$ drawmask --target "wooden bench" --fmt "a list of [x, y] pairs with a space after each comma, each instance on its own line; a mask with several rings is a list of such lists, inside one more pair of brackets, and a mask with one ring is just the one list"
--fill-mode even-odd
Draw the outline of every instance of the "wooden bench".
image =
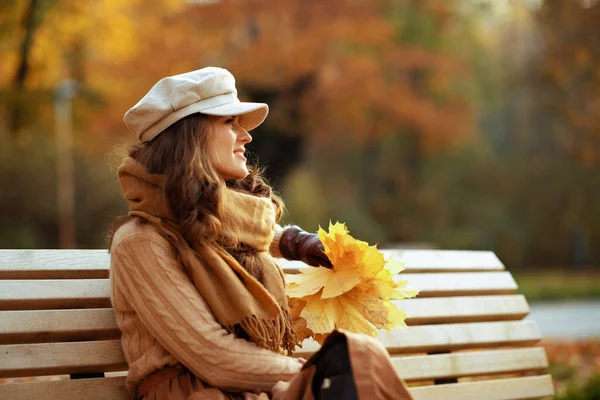
[[[530, 311], [525, 297], [515, 293], [517, 286], [511, 275], [492, 252], [405, 250], [394, 252], [396, 258], [405, 262], [406, 270], [400, 275], [422, 291], [418, 298], [399, 301], [400, 307], [409, 315], [408, 328], [381, 333], [380, 339], [393, 357], [394, 363], [418, 400], [433, 399], [529, 399], [553, 395], [553, 385], [550, 375], [543, 373], [549, 364], [544, 349], [538, 345], [540, 333], [535, 321], [523, 320]], [[123, 378], [127, 367], [120, 345], [119, 334], [109, 297], [109, 255], [103, 250], [0, 250], [0, 383], [0, 399], [127, 399]], [[289, 273], [305, 267], [302, 263], [283, 261], [282, 265]], [[297, 355], [305, 357], [318, 347], [313, 343], [307, 343]], [[63, 375], [53, 381], [47, 376]]]

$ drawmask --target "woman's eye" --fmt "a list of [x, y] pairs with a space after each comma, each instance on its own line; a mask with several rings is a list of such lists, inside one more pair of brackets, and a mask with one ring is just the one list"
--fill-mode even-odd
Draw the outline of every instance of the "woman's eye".
[[232, 126], [235, 120], [234, 118], [228, 118], [225, 122], [227, 124], [231, 124]]

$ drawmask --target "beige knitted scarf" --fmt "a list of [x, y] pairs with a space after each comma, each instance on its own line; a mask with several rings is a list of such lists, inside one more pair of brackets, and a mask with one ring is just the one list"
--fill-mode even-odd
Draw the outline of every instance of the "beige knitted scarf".
[[[222, 198], [222, 238], [215, 243], [207, 243], [201, 239], [191, 244], [183, 238], [168, 206], [164, 191], [164, 176], [150, 173], [144, 166], [129, 156], [123, 162], [118, 171], [119, 179], [125, 198], [129, 203], [129, 215], [139, 217], [154, 225], [174, 246], [187, 275], [203, 298], [208, 304], [219, 323], [230, 332], [253, 342], [259, 346], [279, 353], [291, 355], [297, 343], [287, 302], [284, 276], [280, 268], [267, 251], [273, 238], [275, 225], [275, 207], [270, 199], [225, 189]], [[260, 280], [256, 279], [239, 262], [240, 257], [257, 257], [261, 267]], [[221, 243], [239, 243], [239, 251], [227, 251]]]

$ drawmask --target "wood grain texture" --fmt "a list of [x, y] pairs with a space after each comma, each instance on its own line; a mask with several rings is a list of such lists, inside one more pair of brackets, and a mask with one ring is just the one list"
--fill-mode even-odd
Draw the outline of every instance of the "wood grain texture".
[[[93, 279], [108, 278], [110, 256], [107, 250], [0, 250], [0, 279]], [[381, 249], [387, 257], [393, 255], [394, 259], [404, 262], [407, 272], [438, 272], [467, 271], [499, 271], [504, 270], [504, 266], [493, 252], [487, 251], [420, 250], [397, 250]], [[305, 264], [297, 261], [282, 260], [279, 262], [286, 273], [296, 273], [300, 269], [309, 267]]]
[[68, 379], [64, 380], [24, 383], [6, 384], [0, 385], [0, 399], [5, 400], [14, 399], [59, 400], [79, 400], [83, 399], [92, 400], [129, 400], [130, 398], [125, 388], [125, 377], [111, 377], [109, 378], [83, 379], [72, 380]]
[[[416, 400], [509, 400], [519, 400], [540, 398], [554, 394], [550, 375], [529, 377], [493, 380], [411, 388], [409, 390]], [[73, 400], [87, 399], [92, 400], [125, 400], [129, 398], [124, 386], [125, 377], [111, 377], [110, 378], [92, 379], [68, 380], [0, 385], [0, 399]]]
[[0, 310], [29, 310], [52, 309], [83, 308], [111, 308], [110, 297], [110, 285], [108, 279], [68, 280], [0, 280]]
[[[116, 323], [114, 310], [109, 308], [103, 309], [43, 310], [9, 311], [0, 311], [0, 344], [46, 343], [50, 342], [96, 340], [119, 338], [120, 334]], [[503, 295], [501, 296], [484, 296], [411, 299], [394, 301], [409, 316], [406, 321], [409, 326], [428, 324], [514, 320], [520, 320], [528, 314], [529, 308], [523, 295]]]
[[[56, 280], [0, 280], [0, 310], [24, 310], [47, 309], [83, 308], [105, 308], [110, 307], [110, 285], [108, 279], [60, 279]], [[509, 272], [475, 272], [473, 273], [441, 273], [419, 274], [401, 274], [394, 278], [401, 280], [408, 280], [409, 286], [420, 289], [419, 298], [427, 297], [506, 294], [514, 292], [517, 286]]]
[[85, 279], [108, 278], [110, 256], [107, 250], [39, 250], [0, 250], [0, 279]]
[[0, 311], [0, 344], [44, 343], [51, 342], [114, 339], [119, 338], [120, 334], [116, 323], [114, 309], [52, 310]]
[[547, 375], [529, 377], [502, 379], [488, 381], [470, 382], [432, 386], [427, 386], [409, 389], [415, 400], [437, 400], [441, 399], [448, 400], [513, 400], [536, 399], [553, 395], [554, 391], [551, 376]]
[[506, 268], [493, 251], [446, 250], [404, 250], [382, 249], [382, 253], [387, 257], [392, 256], [396, 260], [403, 262], [408, 271], [410, 265], [410, 272], [461, 271], [500, 271]]
[[[0, 346], [3, 357], [3, 363], [0, 367], [0, 378], [13, 377], [99, 372], [121, 371], [128, 368], [118, 340], [112, 341], [84, 342]], [[441, 379], [442, 378], [487, 375], [527, 371], [535, 371], [547, 368], [548, 362], [543, 348], [539, 347], [499, 350], [488, 350], [447, 354], [412, 356], [393, 356], [392, 361], [402, 377], [408, 381]]]
[[15, 377], [100, 372], [122, 370], [128, 367], [122, 351], [120, 340], [109, 340], [107, 341], [81, 342], [14, 345], [0, 345], [0, 354], [2, 354], [2, 362], [0, 366], [0, 378]]
[[[485, 271], [501, 271], [506, 268], [494, 253], [490, 251], [424, 250], [403, 250], [381, 249], [381, 251], [387, 259], [391, 256], [396, 260], [403, 262], [406, 272], [462, 272]], [[296, 261], [280, 260], [280, 264], [286, 273], [298, 273], [300, 269], [309, 268], [306, 264]]]
[[504, 294], [509, 294], [515, 292], [518, 287], [512, 276], [509, 272], [456, 272], [454, 273], [429, 273], [425, 274], [409, 273], [402, 273], [394, 276], [394, 280], [399, 281], [408, 281], [407, 287], [419, 289], [419, 297], [429, 297], [452, 296]]
[[533, 347], [529, 348], [523, 348], [500, 350], [489, 350], [432, 355], [392, 357], [392, 361], [401, 376], [407, 381], [430, 380], [448, 378], [457, 378], [471, 376], [516, 373], [527, 371], [540, 371], [548, 368], [548, 361], [544, 349], [540, 347]]
[[[532, 321], [520, 321], [518, 322], [493, 322], [414, 326], [405, 328], [393, 329], [389, 331], [380, 331], [378, 338], [391, 354], [410, 353], [424, 353], [476, 348], [486, 348], [504, 346], [533, 345], [542, 338], [536, 323]], [[299, 356], [308, 355], [318, 350], [320, 346], [310, 338], [302, 342], [302, 348], [296, 349]]]
[[528, 303], [523, 295], [493, 295], [489, 296], [471, 296], [428, 298], [418, 298], [392, 301], [407, 314], [406, 324], [410, 326], [414, 325], [447, 323], [515, 320], [520, 320], [529, 314], [530, 310]]

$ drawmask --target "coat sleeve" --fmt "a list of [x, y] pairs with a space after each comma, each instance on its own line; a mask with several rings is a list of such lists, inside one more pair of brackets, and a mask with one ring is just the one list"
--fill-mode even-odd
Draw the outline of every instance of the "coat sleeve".
[[229, 333], [217, 322], [208, 305], [185, 274], [170, 244], [162, 237], [156, 238], [149, 235], [137, 234], [125, 238], [116, 245], [112, 253], [113, 259], [112, 274], [141, 321], [162, 346], [203, 381], [221, 390], [252, 391], [258, 389], [269, 392], [276, 382], [291, 379], [301, 368], [302, 364], [298, 360], [263, 349], [248, 341], [240, 339]]

